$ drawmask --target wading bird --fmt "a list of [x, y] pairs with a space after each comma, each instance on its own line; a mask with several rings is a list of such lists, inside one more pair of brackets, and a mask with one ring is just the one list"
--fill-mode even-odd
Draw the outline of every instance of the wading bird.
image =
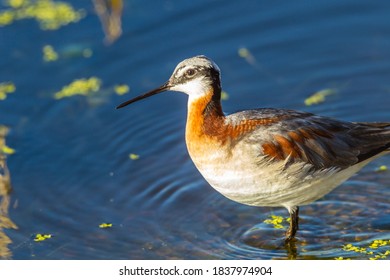
[[221, 105], [221, 76], [219, 67], [210, 59], [204, 56], [196, 56], [180, 62], [167, 82], [158, 88], [120, 104], [117, 108], [121, 108], [137, 101], [168, 90], [183, 92], [188, 95], [188, 111], [185, 136], [188, 152], [196, 167], [211, 186], [226, 197], [234, 201], [248, 205], [257, 206], [286, 207], [290, 215], [290, 225], [285, 238], [287, 242], [293, 239], [298, 229], [299, 206], [308, 204], [324, 196], [350, 177], [371, 161], [390, 152], [390, 123], [378, 123], [346, 122], [299, 111], [267, 108], [242, 111], [229, 115], [224, 114]]

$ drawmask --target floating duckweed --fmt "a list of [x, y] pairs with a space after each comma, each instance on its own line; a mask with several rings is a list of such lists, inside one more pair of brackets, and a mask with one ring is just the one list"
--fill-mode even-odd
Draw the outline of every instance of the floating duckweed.
[[14, 149], [7, 146], [8, 145], [4, 145], [0, 147], [0, 152], [4, 153], [2, 154], [10, 155], [15, 153], [15, 150]]
[[281, 216], [271, 215], [269, 219], [264, 220], [264, 223], [267, 224], [271, 224], [277, 229], [283, 229], [285, 227], [282, 223], [286, 221], [288, 222], [291, 219], [289, 218], [285, 219], [285, 218]]
[[367, 255], [368, 259], [371, 260], [388, 259], [390, 255], [390, 250], [384, 250], [382, 249], [386, 246], [390, 246], [390, 240], [375, 240], [369, 244], [368, 247], [363, 247], [355, 246], [352, 244], [348, 244], [344, 245], [342, 249], [345, 251], [353, 252], [365, 255]]
[[92, 92], [97, 92], [100, 88], [101, 84], [101, 80], [96, 77], [92, 77], [88, 79], [79, 79], [75, 80], [70, 84], [62, 88], [61, 91], [55, 93], [54, 96], [55, 99], [59, 99], [76, 95], [83, 95], [85, 96]]
[[[15, 153], [15, 150], [7, 146], [4, 139], [7, 134], [8, 134], [9, 130], [9, 128], [3, 125], [0, 125], [0, 159], [5, 155], [10, 155]], [[0, 180], [1, 178], [1, 171], [0, 173]], [[0, 166], [0, 171], [1, 169], [1, 165]], [[1, 163], [1, 160], [0, 162]]]
[[28, 3], [30, 1], [28, 0], [6, 0], [5, 3], [9, 6], [16, 9], [19, 8], [24, 5]]
[[0, 124], [0, 139], [4, 138], [8, 133], [9, 132], [9, 128], [7, 126], [3, 125]]
[[114, 88], [115, 93], [118, 95], [123, 95], [129, 92], [130, 89], [128, 85], [124, 84], [122, 85], [116, 85]]
[[229, 98], [229, 96], [227, 92], [226, 91], [222, 91], [221, 94], [221, 100], [228, 100]]
[[91, 57], [93, 54], [93, 50], [89, 47], [83, 44], [79, 43], [72, 43], [70, 44], [65, 45], [60, 49], [59, 54], [61, 58], [63, 58], [67, 59], [74, 58], [81, 58], [79, 57], [87, 58]]
[[11, 24], [14, 20], [14, 13], [11, 11], [5, 10], [7, 11], [0, 12], [0, 27]]
[[58, 55], [57, 53], [51, 45], [45, 45], [43, 48], [43, 60], [47, 62], [56, 61], [58, 59]]
[[256, 64], [256, 60], [255, 58], [248, 48], [242, 47], [238, 49], [238, 55], [246, 60], [249, 64], [254, 65]]
[[383, 253], [379, 253], [374, 256], [375, 257], [371, 257], [368, 259], [372, 260], [387, 259], [388, 259], [388, 256], [390, 256], [390, 250], [388, 250]]
[[238, 49], [238, 55], [243, 58], [246, 58], [251, 55], [248, 49], [244, 47], [242, 47]]
[[112, 223], [101, 223], [99, 226], [99, 228], [111, 228], [112, 227]]
[[309, 97], [304, 100], [305, 105], [308, 106], [316, 105], [321, 103], [324, 102], [327, 96], [334, 94], [338, 91], [334, 89], [324, 89], [315, 93]]
[[369, 248], [376, 249], [380, 247], [386, 246], [390, 245], [390, 240], [374, 240], [369, 246]]
[[382, 165], [376, 169], [377, 172], [381, 172], [389, 170], [387, 169], [389, 168], [385, 165]]
[[130, 159], [133, 160], [138, 160], [140, 156], [136, 154], [132, 153], [130, 153], [129, 156]]
[[37, 234], [36, 235], [34, 239], [34, 241], [39, 242], [44, 241], [44, 240], [52, 238], [52, 235], [50, 234], [39, 234], [41, 233]]
[[343, 247], [343, 250], [348, 251], [353, 251], [357, 253], [367, 253], [367, 248], [355, 246], [351, 244], [348, 244]]
[[41, 29], [46, 30], [55, 30], [67, 24], [77, 22], [85, 16], [85, 12], [81, 10], [76, 11], [71, 5], [65, 2], [48, 0], [9, 0], [5, 2], [10, 8], [4, 11], [0, 12], [0, 26], [3, 26], [11, 24], [16, 20], [29, 19], [34, 19], [38, 21]]
[[16, 89], [15, 85], [11, 82], [2, 82], [4, 83], [0, 83], [0, 100], [5, 100], [7, 98], [7, 94], [13, 93]]
[[88, 58], [92, 56], [93, 54], [93, 53], [92, 49], [88, 48], [84, 48], [86, 49], [83, 49], [82, 54], [83, 57]]

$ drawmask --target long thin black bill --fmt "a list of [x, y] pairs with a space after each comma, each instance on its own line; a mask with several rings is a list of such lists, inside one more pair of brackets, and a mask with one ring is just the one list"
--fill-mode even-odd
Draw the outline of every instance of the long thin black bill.
[[161, 86], [144, 94], [141, 95], [127, 101], [122, 103], [115, 108], [118, 109], [119, 109], [124, 107], [130, 104], [146, 98], [154, 95], [165, 91], [169, 89], [169, 87], [168, 83], [166, 83]]

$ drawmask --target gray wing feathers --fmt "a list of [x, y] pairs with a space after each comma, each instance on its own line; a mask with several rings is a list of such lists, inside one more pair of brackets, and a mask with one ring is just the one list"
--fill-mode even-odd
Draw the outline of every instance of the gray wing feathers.
[[299, 156], [291, 157], [287, 157], [292, 161], [303, 161], [311, 164], [317, 169], [334, 167], [343, 169], [368, 159], [387, 150], [390, 150], [390, 123], [357, 123], [340, 121], [331, 118], [318, 116], [308, 113], [291, 110], [275, 109], [260, 109], [256, 110], [243, 111], [229, 116], [229, 121], [233, 124], [248, 119], [256, 119], [260, 120], [267, 119], [273, 119], [278, 120], [265, 125], [259, 125], [257, 129], [242, 140], [255, 144], [270, 143], [277, 149], [278, 147], [285, 152], [286, 148], [282, 144], [277, 142], [280, 137], [284, 138], [284, 144], [286, 144], [286, 140], [290, 142], [294, 154]]

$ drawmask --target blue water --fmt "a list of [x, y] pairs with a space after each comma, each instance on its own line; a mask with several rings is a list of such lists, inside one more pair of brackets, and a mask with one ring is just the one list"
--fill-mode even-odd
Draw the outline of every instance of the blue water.
[[[351, 121], [390, 121], [390, 32], [389, 1], [246, 1], [134, 1], [126, 1], [123, 13], [123, 34], [113, 45], [104, 45], [103, 33], [90, 1], [67, 1], [77, 8], [86, 9], [86, 18], [54, 31], [42, 31], [34, 20], [21, 20], [0, 29], [0, 82], [13, 81], [17, 90], [0, 103], [0, 123], [11, 128], [5, 142], [17, 152], [7, 157], [13, 190], [10, 196], [9, 217], [19, 229], [0, 228], [11, 242], [4, 244], [0, 241], [0, 258], [28, 259], [332, 259], [340, 256], [367, 259], [366, 255], [342, 251], [343, 244], [366, 246], [376, 239], [390, 239], [390, 171], [375, 172], [380, 165], [390, 166], [390, 156], [378, 159], [324, 198], [310, 205], [301, 207], [301, 226], [296, 247], [289, 250], [281, 245], [285, 229], [276, 229], [262, 222], [272, 215], [288, 216], [285, 209], [248, 207], [228, 200], [217, 193], [205, 182], [188, 157], [184, 141], [184, 131], [186, 116], [186, 95], [168, 92], [120, 110], [114, 109], [119, 103], [162, 84], [167, 80], [177, 63], [190, 56], [205, 54], [214, 60], [222, 70], [223, 87], [230, 97], [223, 101], [224, 112], [230, 113], [239, 110], [258, 107], [275, 107], [297, 109]], [[78, 96], [56, 100], [53, 94], [74, 80], [98, 76], [103, 82], [102, 89], [92, 97]], [[303, 100], [321, 89], [336, 89], [337, 93], [328, 97], [322, 104], [306, 106]], [[42, 47], [49, 44], [61, 55], [57, 61], [48, 63], [42, 60]], [[130, 92], [122, 97], [114, 94], [111, 88], [117, 84], [129, 84]], [[51, 234], [52, 238], [39, 242], [33, 241], [37, 233]], [[78, 54], [86, 47], [94, 52], [88, 59]], [[238, 55], [239, 48], [247, 48], [251, 57], [244, 58]], [[113, 223], [111, 228], [98, 228], [101, 223]], [[130, 160], [129, 153], [140, 155], [137, 160]]]

